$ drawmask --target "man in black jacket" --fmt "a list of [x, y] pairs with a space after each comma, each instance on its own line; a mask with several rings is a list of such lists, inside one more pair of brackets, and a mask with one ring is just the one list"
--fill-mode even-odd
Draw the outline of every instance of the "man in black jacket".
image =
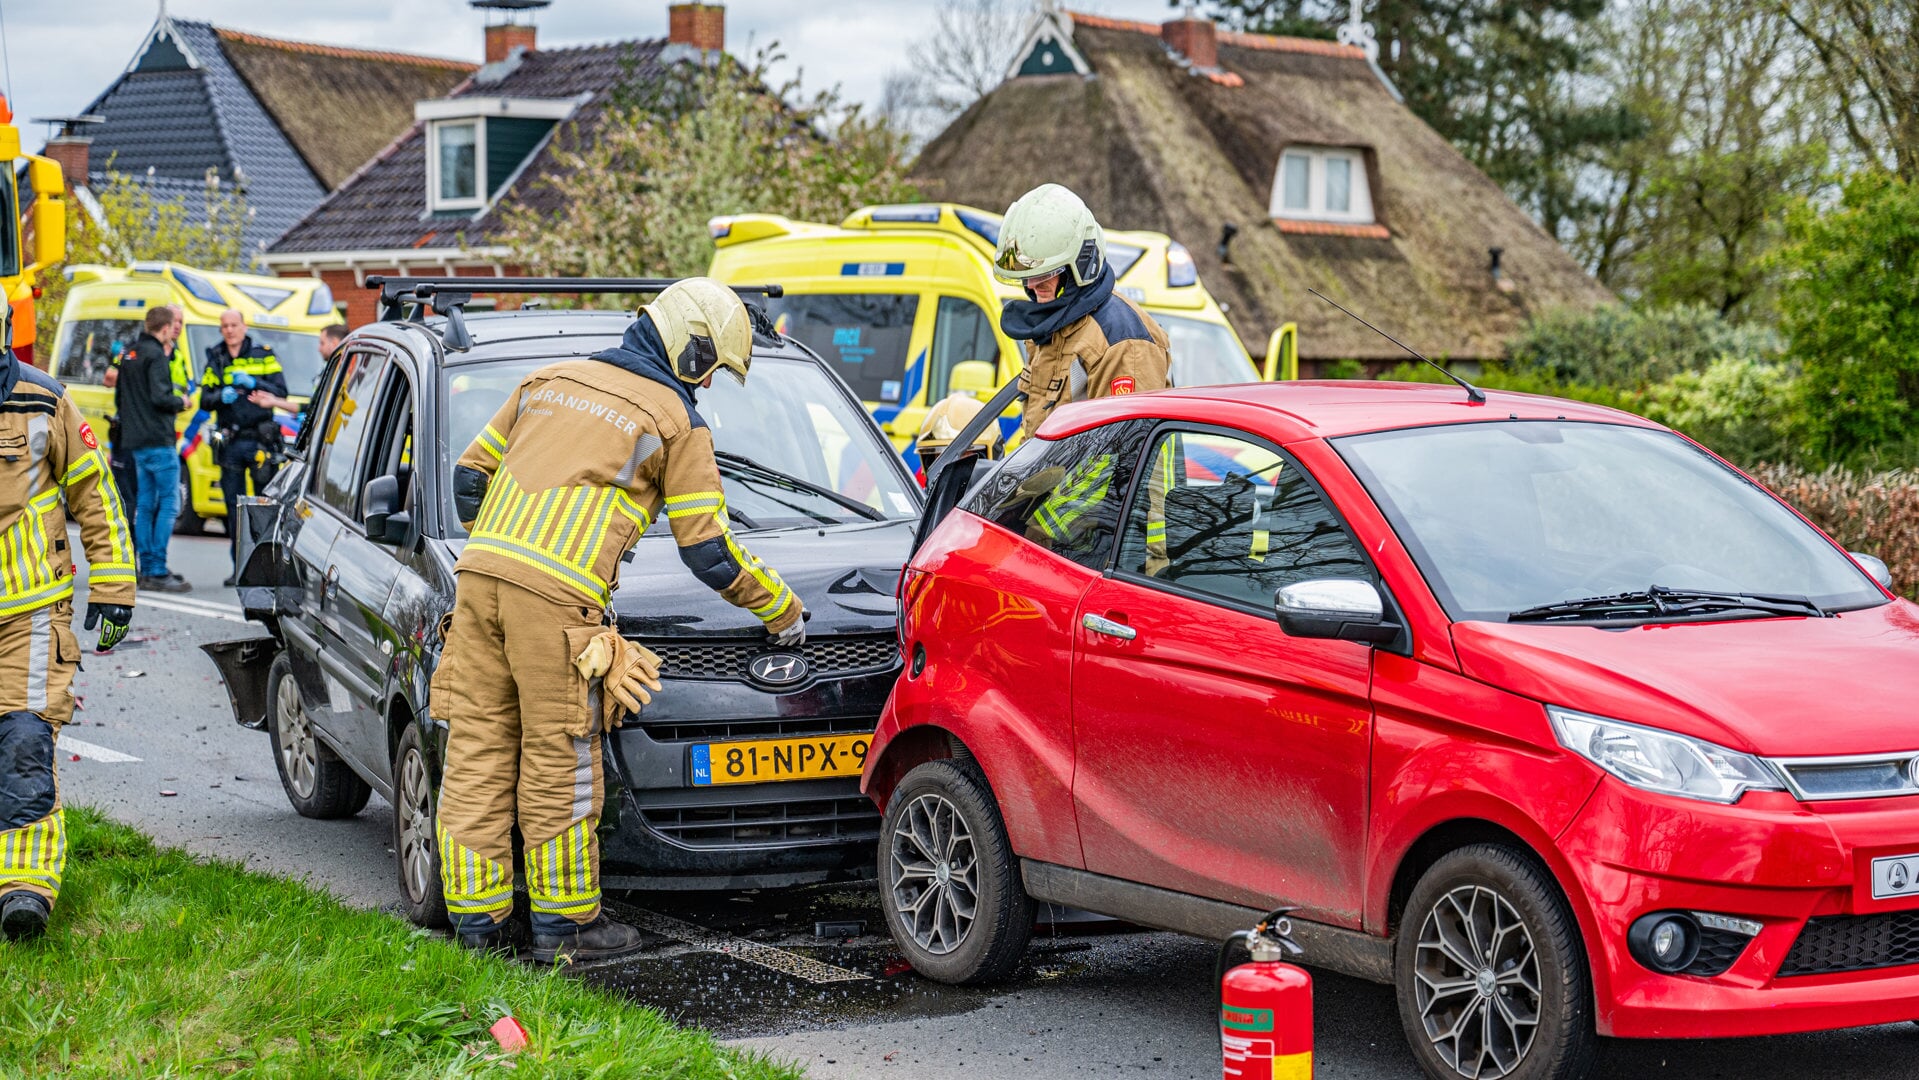
[[[230, 549], [237, 561], [238, 501], [246, 493], [249, 478], [254, 494], [262, 493], [276, 471], [282, 449], [280, 428], [271, 408], [254, 404], [249, 397], [254, 390], [266, 390], [281, 398], [287, 397], [288, 389], [282, 367], [271, 349], [254, 343], [246, 332], [243, 314], [232, 308], [221, 314], [221, 341], [207, 348], [199, 407], [215, 414], [216, 457], [221, 469], [221, 483], [226, 509]], [[239, 570], [238, 565], [223, 584], [234, 586]]]
[[170, 306], [148, 308], [144, 332], [139, 336], [131, 357], [124, 361], [115, 388], [115, 405], [119, 429], [117, 450], [131, 454], [137, 474], [137, 500], [134, 517], [138, 568], [138, 589], [182, 593], [191, 591], [191, 585], [167, 567], [167, 549], [178, 509], [180, 461], [177, 444], [176, 418], [187, 402], [173, 391], [170, 360], [183, 323], [180, 311]]

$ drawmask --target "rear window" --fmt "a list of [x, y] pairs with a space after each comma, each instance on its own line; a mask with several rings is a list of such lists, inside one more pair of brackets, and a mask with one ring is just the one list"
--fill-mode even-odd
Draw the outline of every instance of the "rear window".
[[121, 357], [130, 353], [144, 325], [140, 319], [74, 320], [61, 327], [54, 374], [65, 382], [87, 385], [103, 385], [105, 373]]
[[904, 398], [907, 355], [920, 298], [915, 294], [851, 294], [789, 295], [768, 301], [768, 310], [780, 331], [801, 342], [827, 360], [862, 401], [889, 404], [899, 404]]

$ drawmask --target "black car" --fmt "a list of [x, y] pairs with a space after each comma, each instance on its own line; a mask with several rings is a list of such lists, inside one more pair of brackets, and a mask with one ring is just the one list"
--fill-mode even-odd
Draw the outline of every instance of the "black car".
[[[785, 577], [811, 615], [802, 647], [775, 648], [755, 617], [727, 604], [685, 570], [663, 524], [645, 534], [622, 567], [611, 604], [622, 632], [659, 653], [665, 690], [604, 742], [608, 795], [600, 827], [606, 887], [711, 889], [768, 886], [871, 875], [879, 816], [857, 788], [867, 741], [899, 667], [894, 591], [920, 509], [920, 491], [898, 455], [828, 363], [760, 320], [747, 387], [719, 379], [698, 401], [719, 451], [731, 518], [742, 543]], [[395, 805], [394, 838], [407, 905], [416, 922], [443, 922], [432, 822], [446, 728], [427, 695], [464, 534], [451, 508], [449, 477], [455, 460], [524, 375], [552, 361], [587, 356], [618, 341], [633, 315], [579, 311], [453, 312], [451, 319], [387, 319], [351, 334], [322, 377], [287, 468], [242, 513], [240, 594], [245, 608], [272, 636], [210, 645], [242, 725], [268, 730], [287, 797], [303, 816], [326, 818], [356, 814], [375, 789]]]

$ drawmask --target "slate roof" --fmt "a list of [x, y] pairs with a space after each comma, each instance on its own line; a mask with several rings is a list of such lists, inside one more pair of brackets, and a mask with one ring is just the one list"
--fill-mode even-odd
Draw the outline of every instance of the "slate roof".
[[[243, 182], [252, 218], [244, 236], [248, 251], [260, 250], [321, 200], [328, 177], [345, 175], [410, 121], [413, 101], [443, 91], [473, 71], [474, 65], [436, 59], [307, 45], [217, 28], [203, 22], [163, 17], [128, 70], [84, 111], [105, 116], [105, 122], [85, 130], [92, 139], [88, 183], [103, 186], [110, 170], [156, 181], [156, 187], [192, 192], [203, 187], [207, 170], [216, 170], [224, 183]], [[326, 134], [314, 120], [327, 116], [344, 135]]]
[[[1357, 48], [1303, 39], [1220, 33], [1219, 72], [1194, 74], [1162, 46], [1158, 25], [1072, 14], [1072, 40], [1093, 73], [1010, 78], [960, 116], [924, 149], [913, 170], [926, 196], [1001, 211], [1028, 189], [1051, 180], [1075, 189], [1109, 228], [1157, 230], [1189, 247], [1207, 284], [1248, 346], [1259, 352], [1275, 324], [1297, 322], [1301, 357], [1391, 362], [1407, 359], [1397, 348], [1306, 292], [1312, 287], [1353, 308], [1431, 357], [1495, 359], [1531, 310], [1602, 303], [1612, 297], [1495, 184], [1399, 101]], [[1292, 144], [1359, 148], [1366, 153], [1378, 228], [1268, 220], [1280, 151]], [[1228, 266], [1215, 255], [1223, 222], [1239, 225]], [[1489, 271], [1490, 247], [1500, 247], [1510, 291], [1498, 288]]]
[[501, 229], [504, 206], [511, 204], [551, 206], [558, 198], [542, 181], [553, 173], [553, 144], [574, 145], [591, 137], [613, 92], [623, 84], [657, 82], [672, 62], [664, 39], [529, 51], [502, 77], [490, 82], [468, 81], [451, 95], [551, 99], [590, 97], [537, 148], [523, 170], [491, 204], [476, 211], [431, 214], [427, 211], [425, 125], [416, 122], [270, 246], [269, 254], [487, 246]]

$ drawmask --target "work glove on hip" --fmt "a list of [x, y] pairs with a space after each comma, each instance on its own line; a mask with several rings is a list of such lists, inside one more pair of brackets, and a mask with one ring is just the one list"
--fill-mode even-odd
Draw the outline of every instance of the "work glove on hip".
[[768, 631], [773, 644], [788, 648], [800, 646], [805, 640], [805, 622], [808, 614], [795, 596], [796, 616], [788, 626], [778, 631]]
[[608, 718], [610, 726], [619, 727], [627, 715], [638, 715], [651, 698], [649, 691], [657, 692], [663, 689], [658, 677], [660, 658], [645, 646], [626, 640], [616, 630], [608, 629], [592, 638], [585, 649], [574, 660], [575, 667], [586, 678], [602, 678], [604, 692], [609, 701]]
[[83, 628], [93, 630], [98, 625], [100, 630], [96, 651], [103, 652], [109, 651], [123, 640], [129, 628], [133, 609], [127, 605], [88, 603]]

